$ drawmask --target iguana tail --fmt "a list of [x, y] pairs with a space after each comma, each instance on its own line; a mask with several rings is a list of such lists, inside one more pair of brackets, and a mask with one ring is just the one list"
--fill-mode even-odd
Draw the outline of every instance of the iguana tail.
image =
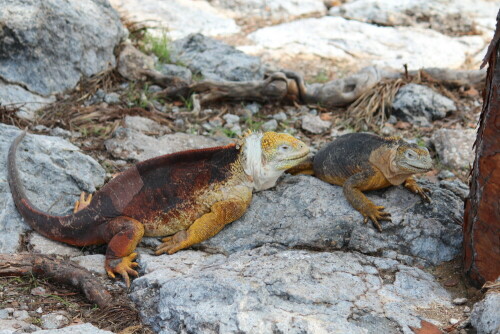
[[89, 233], [89, 231], [96, 231], [88, 226], [95, 225], [94, 219], [88, 210], [83, 210], [77, 213], [64, 216], [58, 216], [49, 214], [38, 209], [29, 201], [26, 195], [19, 176], [16, 160], [16, 152], [20, 143], [26, 135], [26, 130], [22, 134], [17, 137], [11, 145], [9, 150], [7, 166], [8, 172], [8, 181], [14, 202], [18, 210], [28, 224], [35, 230], [47, 238], [79, 246], [104, 243], [104, 240], [97, 240], [94, 233]]

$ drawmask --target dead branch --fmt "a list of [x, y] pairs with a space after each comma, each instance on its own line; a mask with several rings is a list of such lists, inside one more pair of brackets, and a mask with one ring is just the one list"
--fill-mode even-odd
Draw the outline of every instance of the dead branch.
[[73, 262], [52, 255], [36, 254], [0, 254], [0, 276], [23, 276], [31, 273], [35, 275], [48, 278], [57, 282], [73, 286], [81, 290], [89, 301], [96, 304], [101, 308], [105, 308], [111, 304], [112, 296], [98, 280], [86, 269]]

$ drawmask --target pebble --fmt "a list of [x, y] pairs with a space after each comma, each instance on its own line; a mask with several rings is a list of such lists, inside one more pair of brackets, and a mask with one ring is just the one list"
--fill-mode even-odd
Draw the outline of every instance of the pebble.
[[457, 298], [453, 299], [453, 304], [458, 305], [462, 305], [466, 303], [467, 302], [467, 298]]
[[38, 296], [46, 295], [47, 293], [46, 289], [40, 286], [32, 289], [30, 293], [33, 295]]
[[439, 172], [437, 176], [440, 180], [451, 178], [454, 178], [455, 176], [456, 175], [452, 172], [448, 170], [443, 170]]
[[106, 94], [104, 98], [104, 102], [108, 103], [109, 104], [117, 104], [121, 102], [120, 99], [120, 95], [117, 93], [114, 92]]
[[57, 329], [69, 324], [69, 319], [63, 315], [54, 313], [50, 313], [42, 316], [40, 318], [43, 330], [44, 329]]
[[274, 131], [277, 129], [278, 125], [278, 124], [275, 118], [264, 123], [261, 127], [263, 131]]
[[10, 310], [12, 309], [5, 308], [4, 309], [0, 309], [0, 319], [6, 319], [10, 318], [11, 315], [13, 311]]
[[274, 119], [278, 121], [285, 121], [287, 118], [287, 114], [282, 111], [280, 111], [280, 112], [274, 115], [273, 116]]
[[310, 114], [309, 114], [302, 116], [302, 129], [314, 134], [319, 134], [323, 133], [329, 129], [331, 125], [331, 122], [326, 121], [322, 120], [319, 116], [314, 116]]
[[17, 310], [13, 312], [13, 317], [17, 320], [25, 320], [29, 318], [30, 318], [29, 313], [25, 310]]
[[458, 319], [452, 318], [449, 320], [450, 324], [454, 325], [458, 323], [460, 321]]
[[222, 117], [228, 124], [235, 124], [239, 123], [240, 119], [240, 117], [236, 115], [232, 114], [227, 114]]
[[38, 308], [37, 308], [35, 312], [39, 314], [43, 313], [43, 309], [40, 307]]
[[260, 111], [261, 105], [257, 103], [250, 103], [245, 106], [245, 109], [249, 111], [253, 114], [257, 114]]
[[471, 308], [469, 306], [465, 306], [463, 310], [464, 313], [470, 313], [471, 312]]

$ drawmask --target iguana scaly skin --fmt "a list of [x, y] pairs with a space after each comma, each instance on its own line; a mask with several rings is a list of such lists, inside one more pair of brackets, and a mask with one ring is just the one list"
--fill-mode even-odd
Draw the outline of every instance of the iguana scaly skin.
[[381, 232], [380, 220], [390, 220], [390, 213], [385, 212], [383, 206], [377, 206], [364, 195], [362, 191], [375, 190], [395, 185], [403, 184], [406, 188], [422, 197], [425, 201], [431, 201], [426, 193], [429, 189], [421, 188], [411, 175], [428, 171], [432, 168], [432, 162], [428, 150], [415, 144], [411, 144], [398, 137], [383, 138], [375, 135], [364, 133], [353, 133], [341, 136], [320, 150], [313, 158], [312, 167], [315, 176], [329, 183], [342, 186], [344, 195], [349, 203], [364, 216], [365, 224], [369, 218]]
[[241, 217], [249, 205], [254, 191], [264, 190], [274, 186], [277, 180], [284, 171], [303, 161], [309, 153], [309, 149], [304, 143], [289, 135], [272, 132], [247, 134], [238, 144], [211, 148], [186, 151], [161, 156], [138, 163], [115, 177], [92, 196], [85, 198], [84, 193], [76, 203], [74, 213], [66, 216], [56, 216], [36, 209], [27, 198], [19, 179], [15, 157], [17, 148], [25, 134], [20, 135], [10, 147], [8, 159], [8, 174], [10, 187], [14, 201], [20, 213], [33, 229], [48, 238], [77, 246], [107, 244], [105, 268], [110, 277], [120, 274], [124, 278], [126, 285], [130, 285], [129, 275], [137, 276], [134, 249], [143, 236], [168, 236], [156, 250], [156, 254], [173, 253], [214, 236], [227, 224]]

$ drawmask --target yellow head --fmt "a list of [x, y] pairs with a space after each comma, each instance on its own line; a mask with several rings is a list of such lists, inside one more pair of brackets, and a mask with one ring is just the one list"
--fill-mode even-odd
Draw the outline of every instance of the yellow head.
[[429, 152], [426, 147], [421, 147], [416, 144], [408, 143], [403, 140], [399, 140], [397, 149], [394, 161], [395, 166], [402, 172], [409, 173], [421, 173], [426, 172], [432, 169], [432, 160], [430, 156]]
[[253, 133], [249, 134], [243, 138], [243, 146], [244, 168], [246, 173], [252, 177], [255, 189], [260, 190], [267, 189], [275, 185], [276, 181], [284, 171], [297, 165], [306, 159], [309, 153], [309, 149], [306, 144], [290, 135], [282, 133], [270, 132], [263, 133]]

